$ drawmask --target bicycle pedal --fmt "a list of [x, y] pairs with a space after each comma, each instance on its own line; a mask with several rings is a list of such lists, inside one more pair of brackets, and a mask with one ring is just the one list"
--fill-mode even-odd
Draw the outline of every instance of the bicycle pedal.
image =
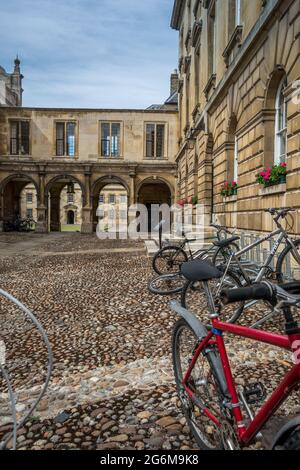
[[263, 400], [266, 396], [266, 393], [264, 385], [260, 382], [255, 383], [244, 386], [243, 392], [244, 396], [247, 401], [248, 404], [253, 404]]

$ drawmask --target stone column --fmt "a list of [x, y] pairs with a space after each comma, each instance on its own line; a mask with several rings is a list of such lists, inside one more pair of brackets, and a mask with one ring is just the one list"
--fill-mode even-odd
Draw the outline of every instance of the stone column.
[[4, 215], [4, 195], [2, 191], [0, 194], [0, 232], [3, 232], [4, 228], [3, 225], [4, 225], [3, 221]]
[[89, 166], [85, 167], [85, 196], [83, 197], [82, 220], [82, 225], [81, 232], [84, 233], [93, 233], [93, 210], [91, 206], [91, 169]]
[[36, 233], [46, 233], [48, 232], [47, 209], [45, 198], [45, 172], [43, 169], [39, 174], [39, 189], [40, 191], [37, 198], [37, 216]]

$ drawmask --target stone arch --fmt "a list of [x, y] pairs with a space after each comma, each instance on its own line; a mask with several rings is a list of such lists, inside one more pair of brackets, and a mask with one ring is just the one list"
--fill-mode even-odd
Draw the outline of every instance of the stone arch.
[[143, 179], [137, 186], [137, 202], [146, 206], [148, 213], [148, 231], [151, 232], [154, 228], [153, 223], [156, 227], [158, 221], [153, 221], [153, 206], [161, 205], [166, 204], [171, 207], [173, 200], [174, 202], [174, 189], [170, 183], [165, 178], [158, 176], [151, 176]]
[[36, 201], [38, 205], [40, 201], [40, 188], [39, 183], [35, 180], [33, 176], [29, 175], [26, 173], [19, 172], [9, 175], [0, 182], [0, 230], [4, 229], [3, 228], [3, 219], [13, 219], [16, 215], [21, 216], [21, 195], [22, 191], [28, 184], [32, 184], [35, 188], [36, 192]]
[[128, 200], [130, 199], [131, 195], [130, 187], [126, 180], [119, 176], [115, 175], [105, 175], [95, 180], [96, 181], [92, 184], [91, 193], [91, 203], [92, 211], [93, 225], [93, 229], [95, 232], [98, 222], [97, 211], [99, 203], [99, 197], [101, 190], [110, 185], [117, 184], [122, 186], [127, 192]]
[[173, 199], [175, 192], [174, 193], [174, 188], [171, 184], [166, 178], [159, 176], [150, 176], [152, 177], [147, 177], [140, 181], [137, 186], [136, 189], [136, 194], [139, 194], [140, 190], [144, 184], [150, 184], [154, 182], [157, 183], [162, 183], [167, 185], [169, 189], [171, 194], [171, 198]]
[[[63, 189], [67, 184], [71, 182], [76, 184], [80, 187], [82, 200], [82, 212], [83, 212], [83, 208], [87, 203], [87, 189], [84, 184], [77, 176], [67, 173], [63, 173], [55, 176], [50, 179], [47, 183], [45, 187], [45, 198], [44, 202], [46, 209], [46, 217], [50, 231], [61, 231], [61, 214], [60, 210], [61, 206], [61, 193]], [[81, 217], [83, 220], [83, 213]]]
[[72, 181], [80, 186], [82, 192], [83, 198], [83, 205], [86, 205], [87, 201], [86, 194], [87, 196], [87, 190], [84, 183], [76, 176], [75, 176], [71, 174], [63, 173], [65, 174], [60, 174], [54, 177], [50, 180], [48, 182], [45, 187], [45, 204], [52, 186], [56, 183], [59, 183], [60, 181], [64, 182], [66, 179], [65, 184], [66, 184], [70, 181]]

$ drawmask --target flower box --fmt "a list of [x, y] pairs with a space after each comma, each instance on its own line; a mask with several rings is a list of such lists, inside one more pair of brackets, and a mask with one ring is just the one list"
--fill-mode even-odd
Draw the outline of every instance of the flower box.
[[230, 182], [225, 182], [221, 189], [221, 195], [224, 197], [229, 197], [237, 195], [238, 190], [238, 186], [236, 182], [234, 181]]
[[261, 184], [266, 188], [276, 185], [281, 184], [285, 184], [286, 182], [286, 173], [287, 175], [286, 163], [281, 163], [281, 164], [270, 167], [256, 175], [256, 181], [260, 184]]

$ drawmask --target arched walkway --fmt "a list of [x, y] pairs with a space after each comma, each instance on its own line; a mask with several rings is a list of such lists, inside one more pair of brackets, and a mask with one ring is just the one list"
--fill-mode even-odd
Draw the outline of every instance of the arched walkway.
[[137, 199], [138, 203], [146, 206], [148, 213], [148, 229], [150, 233], [153, 229], [152, 224], [151, 225], [153, 205], [158, 206], [156, 205], [162, 206], [160, 205], [166, 204], [170, 206], [172, 205], [173, 191], [170, 185], [165, 181], [161, 179], [157, 178], [148, 178], [139, 185], [137, 192]]
[[[45, 189], [45, 204], [47, 211], [48, 230], [53, 231], [61, 231], [63, 226], [68, 224], [66, 218], [67, 209], [74, 209], [67, 206], [76, 204], [76, 209], [77, 216], [81, 226], [82, 216], [82, 209], [86, 199], [84, 186], [80, 180], [71, 175], [61, 175], [63, 176], [58, 176], [49, 181]], [[74, 222], [75, 220], [75, 212], [74, 215]]]
[[109, 216], [105, 208], [105, 205], [114, 203], [116, 219], [120, 215], [124, 216], [123, 212], [126, 210], [129, 202], [130, 190], [126, 182], [121, 178], [114, 176], [106, 176], [97, 180], [92, 187], [92, 196], [91, 194], [92, 202], [93, 224], [94, 231], [96, 230], [99, 219], [99, 215], [104, 218]]
[[[32, 218], [36, 213], [36, 208], [40, 198], [39, 187], [36, 181], [31, 176], [24, 174], [14, 174], [9, 176], [0, 183], [0, 198], [1, 202], [0, 209], [1, 230], [5, 227], [5, 222], [12, 222], [17, 217], [25, 218], [29, 213], [27, 213], [27, 208], [32, 210]], [[24, 190], [28, 186], [28, 200]]]

